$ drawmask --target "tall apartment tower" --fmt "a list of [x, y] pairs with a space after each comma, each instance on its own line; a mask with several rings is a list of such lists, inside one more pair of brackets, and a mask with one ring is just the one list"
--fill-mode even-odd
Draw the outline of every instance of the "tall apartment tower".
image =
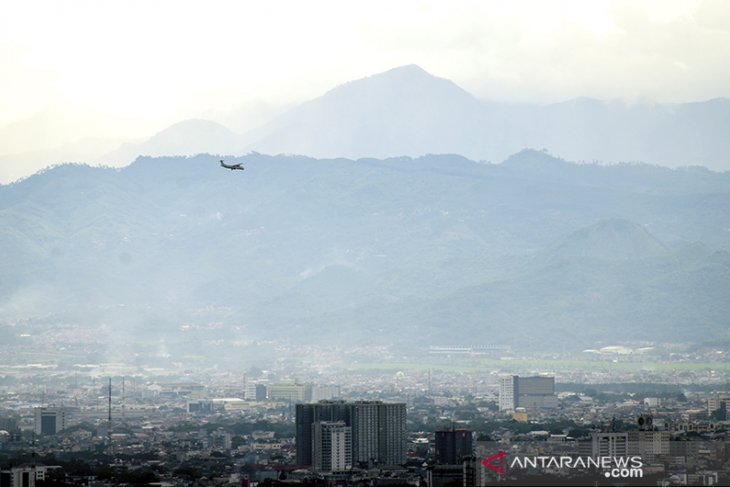
[[344, 421], [331, 422], [317, 421], [312, 424], [312, 450], [313, 460], [312, 467], [314, 471], [321, 472], [340, 472], [352, 469], [352, 442], [351, 427], [347, 426]]
[[436, 431], [435, 438], [435, 458], [437, 464], [455, 465], [462, 464], [463, 458], [473, 456], [473, 442], [472, 431], [465, 429], [450, 429], [444, 430]]
[[350, 422], [348, 406], [344, 401], [322, 401], [312, 404], [296, 404], [295, 408], [296, 418], [295, 422], [296, 444], [296, 463], [300, 465], [313, 465], [312, 448], [312, 427], [313, 423], [322, 421], [329, 422], [336, 422], [341, 421], [349, 426]]
[[406, 406], [404, 403], [382, 404], [378, 404], [378, 456], [375, 460], [382, 464], [398, 465], [404, 463], [406, 458]]
[[512, 376], [501, 377], [499, 385], [499, 411], [512, 411], [516, 408], [515, 395], [515, 387], [518, 376], [510, 375]]
[[321, 401], [317, 404], [296, 404], [296, 462], [301, 465], [313, 465], [313, 442], [312, 425], [316, 422], [342, 422], [351, 429], [352, 455], [352, 464], [401, 464], [405, 461], [406, 449], [406, 405], [402, 403], [388, 404], [377, 401], [365, 401], [349, 403], [342, 401]]
[[34, 413], [35, 417], [35, 433], [38, 435], [54, 435], [66, 428], [67, 412], [65, 408], [61, 407], [40, 407], [35, 409]]
[[375, 402], [359, 402], [350, 405], [350, 410], [349, 423], [353, 430], [353, 461], [355, 465], [363, 463], [371, 463], [377, 461], [379, 454], [379, 424], [380, 404]]

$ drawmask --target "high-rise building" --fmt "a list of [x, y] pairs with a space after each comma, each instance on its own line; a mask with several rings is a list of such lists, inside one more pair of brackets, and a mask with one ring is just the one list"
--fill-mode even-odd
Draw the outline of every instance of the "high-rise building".
[[436, 464], [429, 467], [427, 473], [427, 483], [429, 487], [442, 487], [463, 486], [465, 483], [465, 468], [463, 464], [455, 465], [444, 465]]
[[[395, 465], [404, 463], [406, 458], [406, 405], [403, 403], [395, 403], [391, 404], [378, 404], [378, 455], [376, 458], [377, 463]], [[357, 409], [358, 403], [353, 406]]]
[[379, 445], [379, 411], [381, 403], [375, 402], [357, 402], [357, 407], [351, 404], [349, 410], [349, 423], [352, 427], [353, 431], [353, 461], [355, 465], [366, 463], [373, 463], [378, 459]]
[[499, 406], [501, 411], [513, 411], [517, 408], [533, 409], [547, 409], [557, 407], [557, 397], [555, 394], [555, 384], [554, 377], [520, 377], [515, 375], [500, 378], [499, 401]]
[[68, 418], [66, 409], [62, 407], [40, 407], [35, 409], [35, 433], [38, 435], [53, 435], [61, 431], [67, 427], [66, 423]]
[[481, 461], [482, 459], [476, 456], [469, 456], [464, 458], [463, 463], [464, 474], [463, 477], [463, 487], [479, 487], [485, 485], [485, 468]]
[[0, 471], [0, 487], [34, 487], [40, 483], [46, 486], [47, 475], [50, 470], [61, 469], [61, 466], [25, 465], [26, 466], [15, 467], [5, 470]]
[[343, 421], [346, 425], [350, 425], [349, 411], [347, 405], [344, 401], [319, 401], [321, 402], [310, 404], [296, 404], [296, 412], [295, 429], [296, 439], [296, 463], [300, 465], [312, 465], [312, 427], [313, 423], [322, 421], [331, 422]]
[[473, 455], [473, 440], [472, 431], [465, 429], [451, 429], [445, 430], [435, 431], [435, 458], [437, 464], [445, 464], [452, 465], [461, 464], [464, 457], [468, 457]]
[[293, 402], [303, 402], [311, 400], [312, 388], [311, 384], [269, 384], [267, 387], [268, 400], [276, 400]]
[[342, 401], [322, 401], [312, 404], [296, 404], [296, 435], [297, 463], [301, 465], [313, 465], [312, 424], [319, 421], [332, 422], [343, 421], [351, 430], [352, 454], [352, 464], [401, 464], [405, 461], [406, 447], [406, 406], [402, 403], [389, 404], [378, 401], [364, 401], [349, 403]]
[[707, 411], [709, 415], [717, 414], [716, 411], [721, 410], [723, 411], [720, 413], [727, 417], [727, 411], [730, 410], [730, 395], [726, 394], [713, 394], [708, 397], [707, 402]]
[[347, 426], [344, 421], [331, 422], [321, 421], [317, 421], [312, 424], [312, 450], [313, 460], [312, 467], [314, 471], [321, 472], [340, 472], [352, 469], [352, 440], [351, 427]]
[[666, 455], [670, 455], [670, 433], [667, 431], [657, 431], [651, 430], [649, 431], [633, 430], [628, 432], [628, 455], [638, 455], [644, 458], [648, 458], [652, 456]]
[[249, 401], [265, 401], [267, 398], [267, 388], [266, 384], [262, 383], [248, 381], [246, 384], [244, 392], [244, 398]]
[[518, 376], [513, 376], [502, 377], [500, 378], [499, 389], [499, 411], [512, 411], [516, 408], [515, 395], [515, 383]]
[[340, 385], [318, 385], [312, 388], [312, 401], [331, 400], [336, 400], [340, 398]]
[[521, 407], [527, 409], [548, 409], [557, 407], [557, 397], [555, 393], [555, 381], [554, 377], [543, 377], [538, 376], [534, 377], [517, 377], [516, 407]]
[[187, 401], [187, 413], [206, 414], [210, 414], [214, 412], [215, 407], [213, 401], [209, 400], [198, 400], [194, 401]]
[[628, 432], [602, 432], [592, 434], [592, 456], [597, 457], [623, 457], [629, 455]]
[[670, 434], [668, 431], [642, 430], [630, 430], [632, 431], [592, 433], [592, 456], [611, 456], [615, 457], [628, 456], [640, 456], [645, 459], [655, 456], [665, 456], [670, 455], [671, 449]]

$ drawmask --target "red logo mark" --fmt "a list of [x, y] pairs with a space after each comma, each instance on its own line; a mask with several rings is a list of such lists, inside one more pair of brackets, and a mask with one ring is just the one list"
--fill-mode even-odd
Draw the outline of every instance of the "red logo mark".
[[[502, 475], [506, 475], [506, 471], [502, 469], [506, 452], [502, 450], [501, 452], [486, 459], [482, 461], [482, 465], [491, 469]], [[500, 460], [498, 466], [491, 463], [498, 458]]]

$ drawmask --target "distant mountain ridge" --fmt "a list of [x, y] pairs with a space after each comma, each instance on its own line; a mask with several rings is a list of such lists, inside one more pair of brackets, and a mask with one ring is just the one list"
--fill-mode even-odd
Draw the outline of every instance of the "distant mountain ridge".
[[486, 164], [451, 155], [350, 160], [252, 154], [229, 160], [244, 163], [247, 171], [232, 173], [217, 166], [218, 156], [141, 158], [122, 170], [63, 165], [0, 189], [0, 327], [22, 319], [58, 320], [107, 326], [117, 334], [181, 340], [180, 323], [221, 323], [240, 327], [247, 341], [286, 337], [295, 342], [431, 345], [463, 336], [471, 342], [499, 342], [521, 348], [587, 348], [634, 339], [684, 341], [727, 336], [730, 282], [730, 174], [690, 168], [675, 170], [640, 164], [607, 166], [569, 163], [538, 151], [522, 151], [503, 164]]
[[644, 227], [631, 221], [620, 219], [612, 219], [610, 220], [602, 220], [591, 226], [580, 229], [560, 241], [552, 250], [552, 258], [575, 259], [583, 259], [588, 258], [615, 261], [624, 261], [639, 260], [670, 255], [670, 250]]
[[[479, 101], [450, 81], [432, 76], [416, 66], [406, 66], [360, 80], [347, 83], [285, 114], [264, 128], [264, 135], [251, 144], [252, 149], [266, 153], [288, 153], [322, 157], [346, 157], [351, 158], [368, 157], [417, 156], [429, 153], [463, 153], [472, 143], [470, 126], [481, 119], [481, 106]], [[461, 123], [454, 123], [461, 118]]]
[[[115, 150], [100, 149], [109, 143], [96, 142], [85, 152], [77, 145], [33, 153], [0, 155], [0, 163], [15, 164], [19, 162], [36, 167], [64, 162], [92, 162], [119, 167], [130, 163], [139, 156], [192, 155], [203, 153], [241, 155], [252, 151], [271, 154], [296, 154], [319, 158], [361, 158], [418, 157], [430, 154], [458, 154], [471, 159], [497, 163], [526, 148], [544, 150], [571, 161], [612, 163], [639, 162], [669, 167], [702, 166], [716, 170], [730, 171], [730, 100], [725, 98], [686, 103], [627, 103], [580, 98], [547, 105], [513, 104], [479, 100], [449, 80], [432, 75], [416, 65], [407, 65], [343, 84], [270, 120], [262, 120], [259, 127], [244, 134], [236, 134], [219, 123], [198, 119], [183, 121], [173, 125], [144, 141], [127, 143]], [[13, 172], [0, 170], [0, 180], [10, 178]]]
[[175, 124], [156, 134], [144, 142], [138, 143], [125, 144], [112, 153], [101, 157], [101, 159], [116, 161], [133, 160], [140, 156], [169, 156], [192, 155], [211, 152], [223, 154], [234, 154], [243, 152], [243, 145], [239, 136], [221, 124], [203, 119], [190, 119]]
[[[408, 65], [344, 84], [287, 112], [262, 126], [241, 136], [221, 135], [221, 126], [214, 135], [206, 136], [203, 129], [197, 137], [183, 125], [165, 130], [169, 138], [187, 141], [177, 146], [165, 145], [168, 155], [192, 155], [202, 152], [240, 154], [250, 150], [272, 154], [298, 154], [314, 157], [380, 158], [404, 156], [417, 157], [428, 154], [459, 154], [471, 159], [498, 162], [525, 148], [543, 149], [570, 160], [580, 161], [625, 162], [642, 162], [670, 167], [696, 165], [722, 170], [730, 170], [730, 136], [730, 100], [721, 98], [700, 102], [673, 104], [643, 103], [634, 105], [583, 98], [547, 105], [518, 105], [481, 101], [449, 80], [434, 76], [415, 65]], [[158, 142], [151, 140], [137, 150], [141, 155], [162, 155]], [[203, 142], [193, 147], [188, 142], [195, 139], [208, 141], [209, 150]], [[122, 159], [127, 158], [135, 151], [127, 151]]]

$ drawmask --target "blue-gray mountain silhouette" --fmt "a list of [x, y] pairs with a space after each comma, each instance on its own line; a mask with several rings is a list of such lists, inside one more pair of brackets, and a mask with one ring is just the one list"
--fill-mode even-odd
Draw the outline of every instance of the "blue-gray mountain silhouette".
[[599, 343], [663, 339], [674, 341], [727, 337], [729, 309], [730, 261], [728, 238], [730, 207], [730, 174], [697, 169], [674, 170], [644, 165], [576, 165], [536, 151], [524, 151], [497, 165], [479, 163], [457, 156], [356, 160], [257, 155], [227, 159], [247, 166], [242, 178], [218, 167], [219, 156], [144, 158], [121, 170], [68, 165], [54, 168], [12, 185], [0, 186], [0, 320], [5, 323], [19, 318], [105, 325], [119, 333], [166, 335], [171, 345], [188, 339], [178, 333], [182, 323], [220, 322], [241, 327], [246, 340], [281, 337], [304, 342], [430, 344], [466, 340], [470, 343], [496, 340], [521, 347], [592, 347]]
[[201, 153], [240, 155], [252, 150], [270, 154], [296, 154], [314, 157], [382, 158], [406, 156], [415, 157], [431, 154], [459, 154], [473, 160], [497, 163], [526, 148], [545, 149], [568, 160], [582, 162], [642, 162], [663, 166], [702, 166], [718, 170], [730, 170], [730, 100], [723, 98], [687, 103], [628, 103], [581, 98], [545, 105], [503, 103], [497, 100], [479, 100], [449, 80], [433, 76], [416, 65], [397, 68], [336, 87], [323, 95], [294, 108], [271, 121], [262, 120], [259, 127], [245, 134], [235, 134], [220, 124], [199, 119], [180, 122], [141, 142], [127, 143], [112, 153], [99, 156], [94, 149], [86, 148], [89, 158], [83, 159], [84, 150], [77, 146], [33, 153], [0, 155], [0, 165], [24, 163], [35, 166], [71, 161], [99, 162], [118, 166], [131, 163], [137, 156], [194, 155]]
[[637, 161], [666, 166], [700, 165], [717, 169], [730, 169], [727, 156], [730, 147], [730, 100], [721, 98], [695, 103], [665, 104], [648, 102], [631, 104], [583, 98], [547, 105], [515, 105], [477, 99], [452, 82], [432, 75], [412, 64], [342, 85], [317, 98], [291, 110], [272, 122], [246, 135], [250, 148], [265, 153], [301, 154], [314, 157], [392, 157], [450, 153], [459, 154], [475, 160], [498, 162], [525, 148], [544, 148], [569, 160], [582, 161], [625, 162]]

